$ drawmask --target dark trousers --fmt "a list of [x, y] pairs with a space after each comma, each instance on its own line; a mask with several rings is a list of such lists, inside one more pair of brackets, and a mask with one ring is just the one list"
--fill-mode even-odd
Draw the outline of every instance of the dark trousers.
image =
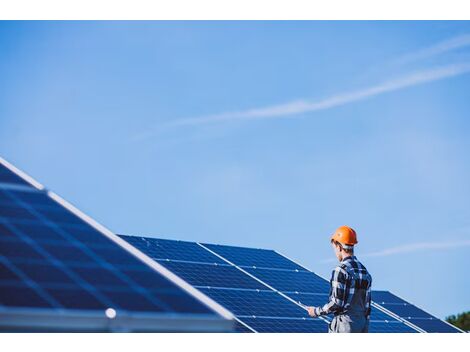
[[329, 333], [367, 333], [369, 326], [369, 320], [365, 316], [359, 315], [358, 316], [352, 315], [348, 315], [344, 314], [342, 315], [338, 315], [334, 317], [329, 326]]

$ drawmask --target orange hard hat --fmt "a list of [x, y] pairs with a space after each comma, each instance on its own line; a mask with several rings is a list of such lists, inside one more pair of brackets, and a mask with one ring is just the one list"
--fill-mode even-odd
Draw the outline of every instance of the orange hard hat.
[[347, 246], [353, 246], [358, 243], [357, 238], [356, 232], [350, 227], [348, 226], [340, 226], [334, 233], [331, 238], [331, 241], [335, 241]]

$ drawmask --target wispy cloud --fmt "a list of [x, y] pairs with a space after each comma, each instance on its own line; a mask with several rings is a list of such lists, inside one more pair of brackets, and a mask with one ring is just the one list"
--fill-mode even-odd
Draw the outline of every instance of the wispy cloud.
[[[470, 246], [470, 240], [456, 240], [458, 241], [436, 242], [426, 242], [412, 243], [400, 246], [393, 247], [387, 248], [380, 250], [374, 252], [364, 253], [360, 255], [361, 258], [372, 257], [380, 257], [416, 252], [426, 250], [443, 250], [461, 247], [465, 247]], [[322, 262], [330, 262], [335, 261], [332, 259], [326, 259]]]
[[[451, 64], [411, 73], [398, 78], [385, 81], [362, 89], [341, 93], [319, 100], [312, 100], [300, 99], [280, 104], [238, 111], [232, 111], [203, 116], [183, 118], [145, 130], [138, 134], [133, 136], [133, 140], [138, 141], [149, 139], [161, 132], [181, 127], [207, 125], [226, 122], [263, 119], [292, 118], [300, 114], [326, 110], [367, 99], [386, 93], [443, 79], [464, 74], [470, 72], [470, 62]], [[400, 65], [436, 56], [448, 52], [470, 46], [470, 34], [462, 34], [437, 43], [431, 46], [403, 55], [392, 61], [392, 63]]]
[[465, 34], [456, 36], [443, 41], [437, 43], [429, 47], [406, 54], [392, 61], [393, 64], [404, 64], [416, 61], [422, 60], [442, 54], [451, 51], [463, 48], [470, 46], [470, 34]]
[[373, 86], [358, 90], [335, 95], [322, 100], [314, 101], [302, 100], [294, 101], [283, 104], [241, 111], [191, 118], [176, 120], [170, 124], [173, 126], [197, 125], [238, 120], [243, 120], [264, 119], [286, 117], [303, 113], [329, 109], [350, 103], [355, 102], [393, 91], [463, 74], [470, 72], [470, 63], [462, 63], [449, 65], [412, 73], [400, 78], [387, 81], [381, 83]]
[[[330, 109], [347, 104], [367, 99], [386, 93], [410, 87], [465, 74], [470, 72], [470, 62], [460, 63], [437, 67], [431, 69], [415, 72], [396, 79], [390, 80], [365, 88], [339, 94], [317, 101], [299, 100], [277, 105], [238, 111], [205, 116], [181, 119], [171, 122], [163, 126], [163, 129], [187, 126], [193, 126], [235, 121], [283, 118], [291, 118], [296, 115]], [[151, 137], [159, 131], [150, 129], [136, 136], [134, 140], [142, 140]]]

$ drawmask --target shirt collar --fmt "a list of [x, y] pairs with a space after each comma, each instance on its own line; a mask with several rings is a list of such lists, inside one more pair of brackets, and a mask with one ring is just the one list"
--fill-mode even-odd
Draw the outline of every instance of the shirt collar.
[[341, 261], [342, 263], [350, 260], [354, 261], [356, 260], [356, 256], [352, 255], [354, 256], [350, 256], [346, 258], [345, 258]]

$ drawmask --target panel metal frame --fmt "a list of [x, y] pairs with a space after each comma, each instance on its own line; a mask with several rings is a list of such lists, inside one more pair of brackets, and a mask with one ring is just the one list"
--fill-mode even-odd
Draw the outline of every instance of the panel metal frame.
[[216, 316], [202, 316], [190, 314], [158, 313], [131, 312], [127, 311], [119, 312], [114, 319], [107, 317], [104, 312], [71, 309], [63, 310], [44, 308], [6, 308], [0, 306], [0, 331], [7, 332], [68, 332], [72, 331], [81, 332], [195, 332], [233, 332], [233, 320], [222, 320]]

